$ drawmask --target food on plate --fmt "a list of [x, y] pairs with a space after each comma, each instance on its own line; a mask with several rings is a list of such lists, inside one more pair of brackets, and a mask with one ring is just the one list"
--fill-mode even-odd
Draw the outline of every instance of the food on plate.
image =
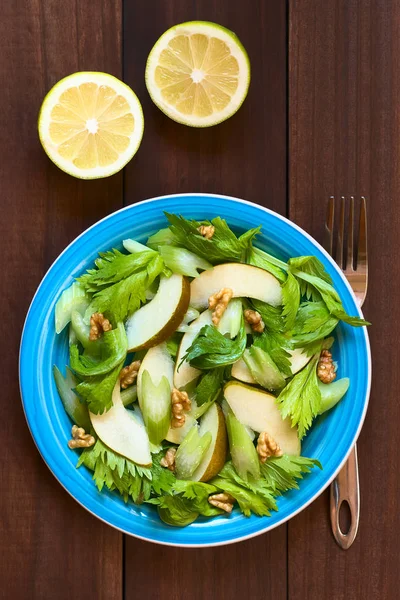
[[41, 107], [38, 120], [38, 128], [40, 140], [47, 155], [60, 169], [78, 178], [91, 179], [106, 177], [120, 171], [135, 154], [139, 148], [143, 134], [144, 120], [141, 105], [135, 93], [123, 82], [111, 75], [99, 72], [77, 72], [66, 77], [53, 86], [46, 96]]
[[227, 119], [237, 112], [247, 95], [250, 79], [250, 63], [246, 51], [235, 34], [224, 27], [211, 22], [193, 21], [176, 25], [165, 32], [157, 41], [148, 56], [145, 77], [147, 89], [154, 103], [170, 118], [180, 123], [194, 127], [205, 127], [215, 125]]
[[119, 492], [127, 502], [156, 504], [160, 518], [169, 525], [185, 526], [199, 517], [228, 516], [236, 508], [246, 515], [266, 516], [278, 509], [277, 498], [286, 491], [298, 487], [298, 481], [315, 467], [323, 468], [316, 459], [301, 455], [301, 442], [320, 415], [334, 407], [344, 396], [350, 384], [349, 377], [337, 378], [333, 332], [340, 321], [356, 327], [368, 324], [361, 317], [348, 315], [321, 262], [314, 256], [292, 257], [286, 262], [263, 251], [257, 244], [258, 227], [237, 235], [220, 216], [205, 222], [166, 213], [168, 226], [154, 233], [145, 243], [125, 239], [120, 247], [100, 253], [94, 264], [66, 290], [61, 291], [55, 310], [55, 329], [69, 345], [70, 360], [63, 375], [58, 365], [53, 368], [56, 386], [72, 427], [69, 448], [80, 453], [78, 465], [90, 469], [99, 492], [104, 488]]

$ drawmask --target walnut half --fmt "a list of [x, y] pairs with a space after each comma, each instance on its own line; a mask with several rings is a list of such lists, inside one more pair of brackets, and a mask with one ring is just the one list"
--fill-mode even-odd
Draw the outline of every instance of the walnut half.
[[198, 227], [198, 228], [199, 233], [205, 238], [210, 240], [213, 236], [215, 231], [215, 227], [212, 225], [202, 225]]
[[185, 416], [184, 411], [190, 411], [191, 407], [191, 402], [188, 396], [187, 392], [181, 391], [174, 387], [171, 394], [172, 410], [172, 415], [171, 428], [178, 428], [182, 427], [185, 423]]
[[84, 429], [74, 424], [71, 431], [72, 439], [68, 443], [68, 447], [71, 449], [82, 448], [86, 448], [91, 446], [95, 444], [95, 439], [91, 434], [86, 434]]
[[99, 339], [102, 333], [111, 330], [112, 326], [109, 320], [101, 313], [93, 313], [90, 318], [90, 328], [89, 339], [92, 341]]
[[217, 326], [228, 305], [233, 296], [233, 290], [230, 288], [223, 288], [219, 291], [209, 297], [209, 309], [213, 310], [212, 315], [212, 323]]
[[257, 332], [260, 333], [264, 332], [265, 325], [261, 316], [257, 311], [249, 309], [244, 310], [244, 315], [246, 322], [250, 324], [252, 329]]
[[261, 432], [258, 438], [257, 447], [257, 453], [261, 462], [265, 463], [268, 458], [272, 456], [279, 457], [283, 455], [283, 453], [280, 447], [274, 439], [266, 432]]
[[317, 375], [321, 382], [327, 384], [331, 383], [336, 377], [335, 367], [333, 363], [332, 354], [329, 350], [325, 349], [321, 352], [317, 368]]
[[122, 389], [126, 389], [129, 385], [133, 384], [137, 377], [141, 362], [142, 361], [138, 360], [131, 363], [131, 364], [123, 368], [120, 373], [120, 384]]
[[211, 505], [221, 509], [228, 513], [231, 513], [235, 502], [235, 500], [230, 494], [223, 492], [225, 493], [214, 494], [209, 496], [208, 501]]
[[163, 467], [167, 468], [174, 473], [175, 469], [175, 458], [177, 450], [173, 447], [170, 447], [166, 452], [165, 456], [161, 459], [160, 464]]

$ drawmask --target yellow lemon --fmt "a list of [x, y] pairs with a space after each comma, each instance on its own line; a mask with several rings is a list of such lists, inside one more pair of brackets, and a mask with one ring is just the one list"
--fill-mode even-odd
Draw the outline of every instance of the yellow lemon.
[[44, 149], [50, 158], [60, 169], [78, 178], [87, 179], [107, 177], [121, 170], [134, 155], [138, 149], [143, 135], [144, 121], [141, 105], [136, 95], [126, 84], [109, 74], [98, 72], [77, 72], [59, 81], [49, 92], [44, 100], [39, 114], [38, 127], [40, 140]]
[[250, 81], [250, 62], [246, 52], [236, 35], [227, 29], [214, 23], [199, 21], [193, 21], [174, 26], [162, 35], [151, 50], [146, 65], [146, 85], [152, 100], [162, 111], [175, 121], [194, 127], [205, 127], [214, 125], [229, 118], [239, 109], [247, 94]]

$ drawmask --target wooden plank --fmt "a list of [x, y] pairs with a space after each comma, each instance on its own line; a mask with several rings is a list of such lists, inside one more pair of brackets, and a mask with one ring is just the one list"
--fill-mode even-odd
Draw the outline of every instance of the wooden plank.
[[48, 160], [39, 143], [36, 127], [38, 110], [45, 93], [59, 78], [78, 70], [101, 70], [121, 75], [121, 23], [120, 4], [117, 0], [86, 3], [28, 0], [22, 4], [6, 0], [2, 4], [0, 24], [0, 107], [2, 125], [0, 129], [2, 216], [0, 223], [1, 280], [3, 316], [0, 327], [2, 399], [3, 417], [0, 422], [0, 435], [2, 442], [0, 513], [0, 597], [9, 599], [36, 598], [43, 600], [66, 599], [82, 597], [116, 599], [122, 597], [122, 535], [91, 516], [66, 493], [52, 476], [37, 452], [26, 425], [19, 396], [17, 366], [19, 341], [24, 317], [33, 294], [48, 265], [71, 240], [87, 226], [122, 204], [122, 175], [100, 182], [78, 181], [61, 172]]
[[[230, 194], [262, 204], [284, 214], [286, 209], [286, 11], [284, 2], [255, 2], [201, 0], [197, 2], [150, 0], [146, 4], [126, 2], [124, 9], [124, 79], [136, 90], [143, 105], [146, 122], [143, 144], [136, 158], [127, 166], [125, 180], [125, 202], [129, 203], [161, 194], [199, 191]], [[179, 125], [168, 119], [151, 102], [143, 81], [144, 66], [149, 51], [159, 36], [172, 25], [194, 19], [211, 20], [222, 24], [235, 31], [249, 52], [253, 76], [249, 96], [240, 111], [230, 120], [213, 128], [198, 130]], [[131, 538], [126, 538], [125, 571], [126, 599], [143, 596], [150, 599], [211, 598], [286, 598], [286, 525], [264, 536], [232, 547], [188, 551], [156, 546]]]
[[359, 533], [353, 546], [346, 553], [338, 548], [331, 534], [328, 514], [329, 506], [327, 493], [289, 524], [289, 598], [293, 600], [307, 598], [330, 599], [397, 598], [400, 578], [396, 556], [400, 530], [398, 426], [400, 411], [398, 400], [398, 372], [390, 358], [397, 356], [400, 331], [398, 308], [394, 300], [399, 293], [400, 279], [394, 255], [400, 234], [400, 220], [397, 204], [400, 190], [398, 97], [400, 89], [399, 62], [400, 5], [386, 0], [290, 0], [289, 99], [290, 216], [318, 239], [322, 238], [325, 202], [330, 194], [364, 194], [368, 197], [370, 270], [370, 286], [364, 312], [373, 325], [370, 330], [373, 361], [373, 382], [370, 406], [358, 445], [361, 493], [361, 517]]

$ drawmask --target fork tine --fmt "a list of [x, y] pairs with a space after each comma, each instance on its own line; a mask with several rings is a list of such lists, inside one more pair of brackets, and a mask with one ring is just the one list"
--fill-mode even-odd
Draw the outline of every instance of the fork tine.
[[354, 259], [353, 255], [354, 241], [354, 196], [351, 196], [350, 199], [349, 220], [348, 225], [348, 231], [347, 252], [346, 269], [354, 270]]
[[356, 266], [357, 270], [367, 270], [367, 229], [366, 206], [366, 200], [364, 196], [362, 196], [361, 199], [360, 217], [359, 226], [358, 248], [357, 250], [357, 264]]
[[331, 196], [328, 201], [326, 218], [325, 225], [324, 243], [323, 244], [326, 251], [332, 256], [333, 254], [333, 245], [334, 223], [334, 211], [335, 205], [334, 198], [335, 197]]
[[339, 267], [339, 268], [343, 269], [344, 238], [345, 216], [345, 198], [346, 197], [342, 196], [340, 206], [340, 213], [338, 235], [337, 241], [336, 256], [336, 261]]

